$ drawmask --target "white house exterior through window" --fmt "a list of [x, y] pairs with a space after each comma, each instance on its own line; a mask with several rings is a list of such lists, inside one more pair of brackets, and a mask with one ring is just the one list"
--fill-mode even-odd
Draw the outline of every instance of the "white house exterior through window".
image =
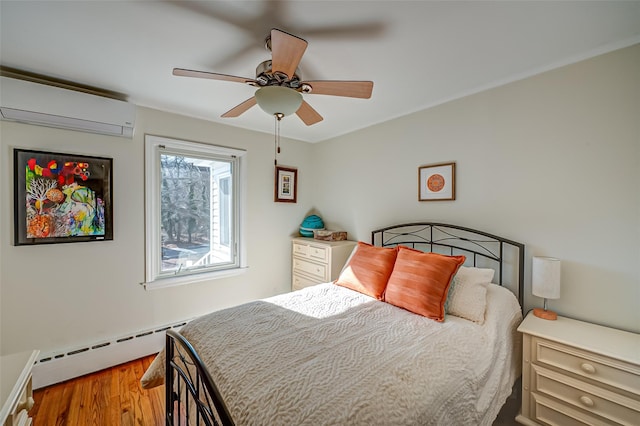
[[146, 286], [151, 288], [170, 286], [220, 277], [239, 272], [243, 268], [241, 212], [242, 208], [242, 159], [247, 151], [205, 144], [147, 135], [145, 139], [146, 241]]

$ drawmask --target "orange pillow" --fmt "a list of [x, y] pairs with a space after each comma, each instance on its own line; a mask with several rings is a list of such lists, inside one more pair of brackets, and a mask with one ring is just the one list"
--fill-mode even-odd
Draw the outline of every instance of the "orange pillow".
[[382, 301], [386, 285], [393, 268], [397, 253], [397, 248], [386, 248], [373, 246], [359, 241], [358, 244], [348, 263], [344, 268], [337, 280], [333, 283], [367, 295]]
[[463, 264], [466, 258], [465, 256], [448, 256], [435, 253], [426, 253], [400, 246], [396, 261], [385, 291], [384, 298], [386, 302], [440, 322], [444, 321], [444, 306], [450, 284], [459, 267]]

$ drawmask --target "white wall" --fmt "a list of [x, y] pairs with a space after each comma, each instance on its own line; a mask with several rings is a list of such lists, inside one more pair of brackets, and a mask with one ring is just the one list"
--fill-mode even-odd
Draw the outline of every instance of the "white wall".
[[[0, 121], [0, 221], [1, 349], [2, 354], [37, 348], [43, 353], [77, 347], [188, 318], [210, 311], [287, 291], [290, 287], [290, 235], [297, 231], [312, 197], [308, 172], [311, 145], [284, 139], [278, 164], [299, 167], [299, 203], [274, 203], [273, 136], [257, 133], [144, 108], [138, 108], [136, 130], [133, 140]], [[147, 291], [140, 284], [144, 279], [144, 133], [210, 143], [246, 149], [248, 166], [247, 225], [248, 271], [240, 276], [197, 284]], [[114, 241], [33, 246], [13, 246], [13, 147], [113, 157], [114, 161]]]
[[[273, 203], [273, 139], [266, 135], [139, 107], [134, 140], [129, 140], [0, 121], [0, 294], [1, 354], [36, 348], [46, 352], [80, 346], [289, 290], [290, 281], [290, 237], [304, 216], [315, 207], [332, 228], [349, 231], [349, 237], [369, 241], [371, 230], [391, 224], [424, 219], [461, 224], [507, 237], [527, 244], [527, 309], [542, 302], [529, 294], [531, 255], [550, 255], [563, 259], [562, 298], [549, 304], [561, 314], [640, 332], [640, 80], [640, 46], [634, 46], [404, 117], [330, 141], [312, 145], [284, 140], [279, 164], [299, 167], [298, 204]], [[148, 133], [248, 149], [248, 253], [250, 269], [242, 276], [186, 286], [146, 291], [138, 284], [144, 279], [143, 134]], [[114, 241], [17, 247], [12, 245], [13, 222], [12, 151], [16, 147], [114, 157]], [[417, 202], [417, 167], [445, 161], [457, 161], [457, 200], [452, 202]]]
[[[546, 255], [562, 258], [562, 299], [550, 301], [550, 307], [564, 315], [633, 331], [640, 332], [640, 44], [449, 103], [313, 146], [315, 192], [312, 202], [332, 229], [346, 230], [352, 238], [370, 241], [370, 230], [397, 223], [424, 220], [442, 221], [484, 230], [526, 244], [526, 309], [541, 305], [542, 300], [530, 294], [530, 265], [532, 255]], [[417, 202], [417, 170], [420, 165], [455, 161], [457, 166], [456, 201]]]

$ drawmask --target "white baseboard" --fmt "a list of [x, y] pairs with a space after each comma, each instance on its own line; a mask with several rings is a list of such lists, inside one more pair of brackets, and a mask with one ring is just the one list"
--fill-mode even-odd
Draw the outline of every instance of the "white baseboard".
[[46, 354], [41, 354], [32, 371], [33, 383], [33, 388], [37, 389], [107, 368], [159, 352], [165, 346], [165, 330], [172, 328], [179, 329], [189, 321], [184, 321], [176, 324], [160, 327], [156, 329], [142, 331], [129, 336], [124, 336], [107, 341], [103, 341], [86, 347]]

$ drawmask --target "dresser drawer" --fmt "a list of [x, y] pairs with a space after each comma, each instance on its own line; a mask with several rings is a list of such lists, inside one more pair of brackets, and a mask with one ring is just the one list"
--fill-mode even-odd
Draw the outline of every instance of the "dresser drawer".
[[329, 249], [326, 247], [322, 247], [294, 242], [293, 245], [293, 252], [294, 256], [297, 256], [318, 261], [323, 262], [327, 262], [329, 259]]
[[608, 420], [613, 424], [632, 426], [637, 425], [640, 418], [640, 402], [585, 382], [539, 366], [532, 365], [532, 391], [540, 394], [558, 399], [572, 406], [600, 416]]
[[293, 248], [292, 250], [294, 255], [295, 255], [307, 258], [309, 255], [309, 245], [295, 242], [293, 244]]
[[309, 258], [315, 260], [323, 262], [326, 262], [328, 259], [329, 250], [325, 247], [310, 246], [309, 249]]
[[640, 366], [633, 365], [576, 348], [549, 341], [535, 336], [532, 340], [533, 346], [533, 362], [539, 365], [552, 367], [620, 389], [633, 394], [637, 397], [640, 393]]
[[294, 273], [292, 279], [292, 288], [295, 292], [295, 290], [299, 290], [310, 286], [318, 284], [318, 280], [312, 280], [308, 278]]
[[294, 273], [299, 272], [313, 277], [323, 281], [324, 282], [329, 281], [327, 266], [326, 264], [320, 264], [301, 259], [295, 258], [293, 260], [293, 269]]

